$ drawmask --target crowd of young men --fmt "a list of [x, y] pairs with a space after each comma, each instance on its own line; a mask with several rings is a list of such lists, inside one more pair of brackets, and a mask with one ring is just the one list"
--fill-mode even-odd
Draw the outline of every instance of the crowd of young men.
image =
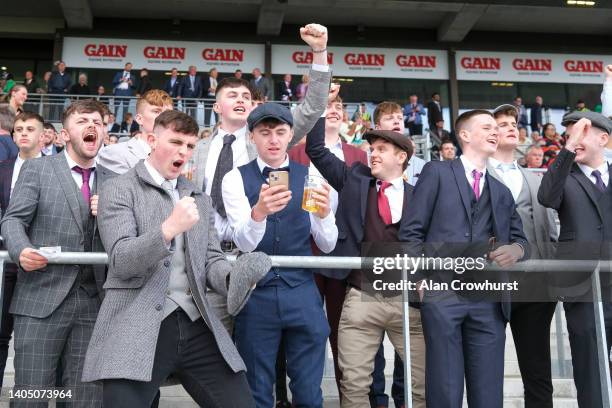
[[[463, 403], [464, 382], [470, 407], [501, 407], [503, 403], [505, 330], [510, 322], [524, 386], [526, 407], [553, 407], [549, 329], [558, 297], [562, 298], [567, 320], [579, 407], [602, 407], [599, 361], [593, 309], [590, 275], [526, 274], [514, 294], [504, 290], [495, 297], [473, 291], [433, 290], [425, 282], [510, 282], [514, 277], [502, 270], [526, 258], [609, 259], [612, 236], [612, 201], [608, 163], [604, 156], [612, 130], [611, 120], [594, 112], [574, 112], [564, 117], [568, 142], [543, 178], [520, 168], [515, 159], [519, 113], [513, 104], [460, 114], [454, 128], [463, 155], [455, 159], [452, 145], [442, 149], [443, 160], [418, 164], [413, 141], [406, 137], [403, 107], [393, 102], [380, 102], [373, 115], [374, 129], [365, 133], [370, 155], [342, 142], [339, 135], [343, 107], [338, 86], [330, 86], [326, 28], [312, 23], [300, 29], [300, 36], [312, 50], [313, 60], [306, 99], [292, 112], [277, 103], [255, 103], [249, 82], [229, 77], [216, 83], [214, 110], [222, 124], [210, 138], [198, 141], [198, 125], [191, 116], [174, 110], [172, 97], [160, 89], [148, 91], [138, 99], [136, 120], [143, 132], [126, 143], [101, 148], [108, 135], [109, 108], [93, 100], [75, 101], [64, 113], [61, 135], [66, 147], [58, 153], [52, 133], [37, 114], [23, 112], [11, 123], [3, 119], [0, 128], [12, 128], [16, 154], [0, 163], [1, 232], [10, 255], [17, 265], [5, 269], [0, 348], [0, 363], [5, 366], [12, 331], [15, 339], [15, 390], [36, 390], [60, 387], [71, 392], [66, 404], [77, 407], [149, 407], [158, 405], [159, 389], [170, 377], [179, 381], [199, 406], [210, 407], [323, 407], [322, 384], [326, 344], [330, 338], [341, 405], [346, 408], [385, 406], [383, 337], [386, 333], [396, 352], [393, 400], [403, 407], [404, 318], [401, 291], [376, 291], [371, 269], [318, 270], [272, 266], [270, 255], [309, 256], [316, 254], [358, 257], [372, 243], [416, 257], [482, 257], [503, 268], [497, 272], [418, 271], [412, 278], [418, 289], [411, 296], [409, 320], [412, 403], [414, 407], [459, 408]], [[108, 265], [49, 263], [59, 246], [62, 252], [108, 252]], [[611, 280], [601, 279], [607, 344], [612, 340]], [[286, 373], [290, 380], [291, 403], [278, 394]], [[14, 406], [46, 406], [46, 400], [13, 400]], [[302, 197], [308, 193], [312, 202], [310, 211], [303, 210]], [[553, 209], [558, 212], [562, 231], [557, 235]], [[307, 181], [318, 176], [326, 181], [311, 187]], [[227, 254], [239, 255], [234, 263], [227, 261]], [[560, 242], [556, 254], [551, 242]]]

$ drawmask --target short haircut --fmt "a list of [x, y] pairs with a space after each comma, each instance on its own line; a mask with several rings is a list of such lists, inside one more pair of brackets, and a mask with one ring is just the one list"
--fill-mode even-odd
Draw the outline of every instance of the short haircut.
[[256, 88], [252, 88], [251, 91], [252, 101], [264, 101], [265, 98], [263, 94], [260, 89]]
[[171, 129], [181, 134], [197, 136], [199, 132], [199, 127], [195, 119], [188, 115], [182, 112], [174, 110], [168, 110], [163, 112], [155, 119], [154, 128], [161, 127], [165, 129]]
[[439, 96], [439, 93], [438, 92], [434, 92], [431, 96], [432, 98], [437, 95]]
[[[286, 122], [273, 118], [266, 118], [268, 119], [264, 119], [256, 124], [254, 128], [258, 127], [259, 125], [263, 125], [266, 127], [273, 129], [280, 125], [287, 124]], [[290, 124], [289, 127], [291, 128]]]
[[41, 126], [44, 130], [44, 119], [38, 114], [34, 112], [30, 112], [26, 111], [21, 113], [15, 117], [15, 122], [19, 120], [24, 122], [28, 120], [33, 119], [39, 122], [40, 122]]
[[219, 81], [215, 92], [215, 96], [219, 95], [220, 92], [225, 88], [238, 88], [243, 86], [247, 88], [253, 96], [253, 92], [249, 84], [249, 82], [243, 79], [239, 79], [233, 76], [229, 77], [223, 79]]
[[501, 116], [510, 116], [514, 118], [516, 120], [518, 120], [518, 113], [516, 109], [508, 107], [507, 109], [502, 109], [498, 111], [496, 111], [493, 115], [495, 119], [496, 119]]
[[456, 119], [455, 124], [455, 129], [457, 133], [465, 128], [469, 121], [470, 122], [473, 117], [480, 115], [487, 115], [493, 118], [493, 114], [487, 110], [481, 109], [473, 109], [475, 110], [470, 110], [463, 113]]
[[338, 103], [342, 104], [343, 102], [342, 98], [338, 95], [336, 95], [336, 96], [331, 102], [330, 100], [328, 104], [337, 103]]
[[543, 151], [542, 147], [536, 144], [532, 144], [527, 148], [526, 152], [526, 156], [528, 154], [533, 150], [541, 150], [543, 153]]
[[63, 112], [62, 121], [63, 127], [66, 128], [68, 123], [68, 119], [74, 114], [89, 113], [99, 113], [102, 120], [105, 113], [108, 109], [101, 103], [92, 99], [86, 99], [74, 102]]
[[15, 115], [12, 109], [8, 104], [4, 103], [0, 105], [0, 128], [6, 131], [11, 132], [14, 125]]
[[401, 106], [397, 103], [388, 101], [385, 101], [378, 104], [375, 109], [374, 114], [374, 123], [379, 124], [381, 117], [386, 114], [391, 114], [399, 112], [402, 113], [403, 111]]
[[136, 106], [136, 111], [139, 112], [143, 108], [145, 103], [153, 106], [162, 107], [168, 105], [172, 105], [173, 101], [171, 96], [166, 92], [162, 90], [158, 89], [152, 89], [143, 94], [137, 101]]
[[446, 144], [450, 144], [453, 145], [454, 148], [455, 146], [451, 139], [446, 138], [441, 141], [441, 145], [439, 146], [442, 146]]
[[58, 132], [57, 131], [55, 127], [52, 123], [48, 122], [44, 122], [43, 125], [43, 129], [50, 129], [54, 131], [54, 132]]

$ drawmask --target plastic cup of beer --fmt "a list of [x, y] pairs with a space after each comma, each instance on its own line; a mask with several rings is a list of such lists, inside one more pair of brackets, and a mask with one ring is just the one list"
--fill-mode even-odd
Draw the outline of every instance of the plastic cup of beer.
[[192, 180], [193, 176], [193, 172], [195, 169], [195, 164], [193, 159], [189, 159], [184, 165], [181, 173], [189, 180]]
[[319, 209], [313, 197], [314, 190], [319, 188], [323, 188], [325, 182], [323, 178], [319, 176], [315, 175], [305, 175], [304, 189], [302, 203], [302, 209], [308, 212], [314, 213], [318, 211]]

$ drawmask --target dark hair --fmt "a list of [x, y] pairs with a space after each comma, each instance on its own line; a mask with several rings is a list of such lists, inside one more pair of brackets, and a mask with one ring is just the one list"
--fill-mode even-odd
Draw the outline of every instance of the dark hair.
[[452, 144], [454, 148], [455, 146], [452, 140], [448, 138], [444, 138], [441, 142], [440, 147], [441, 147], [446, 144]]
[[215, 96], [218, 95], [221, 90], [225, 88], [237, 88], [243, 86], [247, 88], [250, 92], [252, 96], [253, 92], [248, 81], [234, 77], [228, 77], [223, 79], [219, 81], [215, 92]]
[[252, 88], [251, 91], [252, 101], [262, 101], [262, 103], [265, 99], [264, 95], [263, 94], [260, 89], [256, 88]]
[[38, 113], [26, 111], [19, 114], [15, 117], [15, 122], [19, 120], [23, 121], [27, 121], [28, 120], [33, 119], [37, 121], [42, 125], [44, 130], [44, 120]]
[[53, 132], [57, 132], [57, 131], [52, 123], [48, 122], [44, 122], [43, 125], [43, 129], [51, 129], [55, 131]]
[[493, 117], [493, 114], [487, 110], [481, 109], [473, 109], [475, 110], [470, 110], [463, 113], [456, 119], [455, 124], [455, 129], [457, 133], [465, 127], [466, 123], [470, 121], [474, 117], [480, 115], [487, 115]]
[[437, 95], [439, 96], [439, 93], [438, 92], [434, 92], [431, 96], [431, 98], [432, 98]]
[[5, 102], [0, 105], [0, 128], [6, 131], [11, 132], [13, 128], [14, 124], [15, 115], [12, 109]]
[[154, 125], [154, 129], [159, 126], [165, 129], [171, 129], [181, 134], [197, 136], [199, 132], [199, 127], [196, 121], [190, 116], [182, 112], [174, 110], [168, 110], [161, 113], [155, 120]]
[[108, 108], [103, 104], [99, 102], [92, 99], [86, 99], [74, 102], [63, 112], [62, 121], [63, 126], [67, 128], [68, 118], [74, 114], [81, 113], [100, 113], [101, 120], [107, 111], [108, 113]]
[[266, 118], [257, 123], [253, 128], [253, 129], [259, 125], [263, 125], [267, 127], [272, 129], [275, 128], [280, 125], [286, 124], [286, 122], [273, 118]]

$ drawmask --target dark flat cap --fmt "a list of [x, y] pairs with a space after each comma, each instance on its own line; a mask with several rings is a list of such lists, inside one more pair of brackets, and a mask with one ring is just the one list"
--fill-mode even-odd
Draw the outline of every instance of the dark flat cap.
[[409, 160], [412, 156], [413, 152], [413, 147], [411, 142], [408, 137], [401, 134], [397, 132], [388, 130], [370, 130], [364, 134], [364, 137], [371, 145], [374, 140], [378, 139], [382, 139], [395, 145], [407, 153]]
[[249, 131], [252, 131], [255, 126], [264, 120], [269, 119], [275, 119], [292, 127], [293, 127], [293, 119], [292, 114], [288, 107], [281, 105], [282, 104], [268, 102], [260, 105], [250, 113], [247, 119], [248, 127]]
[[568, 113], [563, 116], [562, 123], [563, 126], [567, 126], [570, 124], [574, 123], [583, 118], [590, 119], [592, 126], [596, 127], [604, 131], [610, 135], [612, 135], [612, 121], [601, 114], [596, 112], [590, 111], [574, 111]]

